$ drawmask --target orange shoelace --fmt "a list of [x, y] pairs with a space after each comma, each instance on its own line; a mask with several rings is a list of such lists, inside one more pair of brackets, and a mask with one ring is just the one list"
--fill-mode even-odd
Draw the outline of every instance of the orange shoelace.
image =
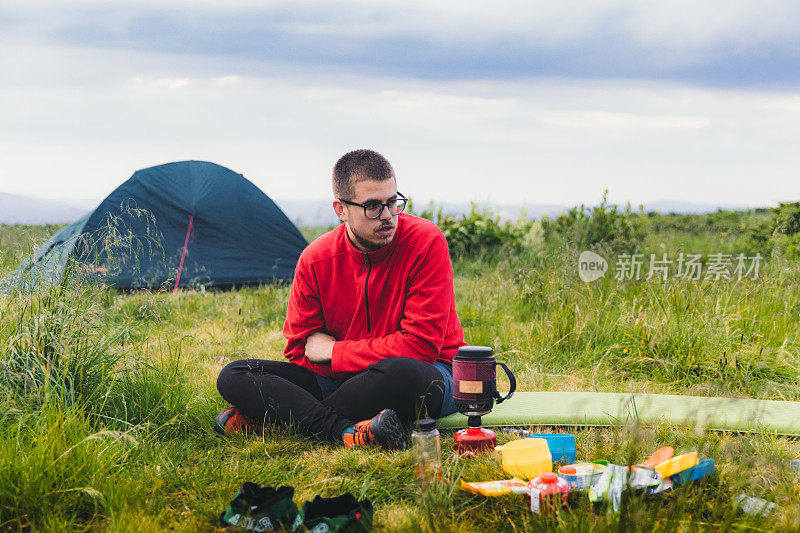
[[352, 429], [347, 431], [343, 436], [344, 443], [347, 448], [351, 448], [355, 446], [365, 446], [374, 443], [374, 438], [370, 428], [371, 420], [365, 420], [354, 425]]

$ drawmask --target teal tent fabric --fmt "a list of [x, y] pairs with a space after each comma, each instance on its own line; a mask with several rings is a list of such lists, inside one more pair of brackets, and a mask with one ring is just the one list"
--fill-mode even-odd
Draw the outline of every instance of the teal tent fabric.
[[[517, 392], [511, 399], [494, 406], [492, 412], [482, 418], [482, 424], [487, 427], [506, 426], [610, 426], [637, 422], [648, 427], [664, 423], [676, 426], [713, 430], [747, 432], [763, 430], [783, 435], [800, 436], [800, 402], [633, 393], [559, 392]], [[456, 413], [438, 420], [438, 428], [466, 428], [467, 416]]]
[[116, 288], [171, 287], [180, 273], [180, 287], [201, 285], [223, 287], [250, 285], [291, 279], [299, 255], [308, 243], [295, 226], [269, 197], [242, 175], [210, 162], [185, 161], [166, 164], [140, 170], [110, 194], [96, 209], [79, 220], [63, 228], [37, 250], [11, 277], [12, 288], [34, 289], [43, 283], [59, 283], [63, 278], [69, 257], [77, 275], [95, 277]]

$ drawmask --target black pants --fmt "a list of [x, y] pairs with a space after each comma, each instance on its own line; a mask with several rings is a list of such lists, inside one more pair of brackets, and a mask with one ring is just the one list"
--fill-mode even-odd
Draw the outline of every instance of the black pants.
[[324, 398], [314, 372], [291, 363], [258, 359], [246, 359], [232, 362], [223, 369], [217, 379], [217, 388], [224, 399], [251, 419], [270, 424], [293, 425], [301, 434], [338, 441], [345, 429], [357, 422], [371, 418], [384, 409], [392, 408], [405, 423], [420, 417], [438, 418], [444, 395], [444, 383], [441, 373], [432, 365], [412, 358], [392, 357], [381, 360], [344, 382], [335, 392]]

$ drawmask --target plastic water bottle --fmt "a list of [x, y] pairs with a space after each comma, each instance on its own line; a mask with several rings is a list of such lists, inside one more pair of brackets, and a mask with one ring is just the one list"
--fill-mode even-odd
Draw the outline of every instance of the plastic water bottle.
[[415, 465], [415, 471], [417, 482], [421, 485], [426, 485], [441, 479], [441, 468], [440, 435], [437, 429], [435, 420], [431, 419], [421, 419], [416, 422], [416, 428], [412, 433], [412, 449]]
[[759, 515], [766, 518], [770, 513], [778, 507], [775, 503], [764, 500], [764, 499], [752, 497], [745, 494], [741, 494], [736, 497], [736, 504], [748, 515]]

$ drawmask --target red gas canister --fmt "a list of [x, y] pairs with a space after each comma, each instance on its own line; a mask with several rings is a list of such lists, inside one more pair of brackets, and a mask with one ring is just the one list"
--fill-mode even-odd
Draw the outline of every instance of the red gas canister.
[[528, 493], [526, 497], [529, 507], [532, 512], [544, 514], [555, 514], [561, 509], [567, 507], [570, 490], [569, 482], [552, 472], [546, 472], [528, 482]]
[[493, 431], [478, 427], [469, 427], [459, 431], [454, 435], [454, 449], [458, 454], [465, 455], [471, 455], [494, 450], [496, 443], [496, 435]]

